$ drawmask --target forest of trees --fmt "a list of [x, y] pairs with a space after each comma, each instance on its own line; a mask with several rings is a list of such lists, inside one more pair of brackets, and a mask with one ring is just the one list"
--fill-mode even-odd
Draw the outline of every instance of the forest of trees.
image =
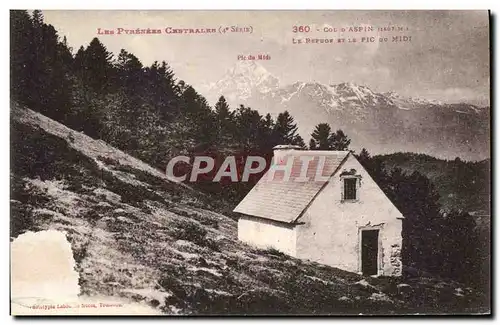
[[[262, 116], [258, 111], [242, 105], [235, 109], [229, 107], [222, 95], [213, 108], [208, 103], [194, 88], [182, 80], [176, 80], [174, 73], [166, 62], [154, 62], [147, 67], [134, 55], [123, 49], [116, 57], [95, 37], [87, 47], [82, 46], [76, 51], [68, 47], [66, 39], [60, 39], [54, 27], [43, 22], [43, 13], [36, 9], [31, 16], [25, 11], [11, 11], [11, 80], [12, 98], [19, 102], [93, 138], [100, 139], [145, 161], [159, 169], [164, 170], [169, 160], [178, 155], [208, 155], [218, 157], [230, 154], [243, 157], [249, 154], [271, 157], [273, 147], [278, 144], [293, 144], [306, 148], [303, 138], [298, 134], [297, 125], [291, 115], [285, 111], [273, 119], [269, 114]], [[241, 199], [253, 184], [238, 185], [209, 183], [210, 174], [196, 185], [233, 200]], [[221, 164], [223, 159], [216, 159]]]
[[[44, 23], [42, 11], [36, 10], [30, 15], [27, 11], [15, 10], [10, 13], [11, 44], [10, 48], [11, 90], [12, 99], [91, 137], [102, 140], [164, 171], [169, 160], [178, 155], [211, 155], [220, 164], [227, 155], [236, 155], [240, 170], [246, 155], [258, 155], [271, 159], [273, 147], [278, 144], [293, 144], [307, 149], [304, 139], [299, 135], [297, 125], [291, 115], [285, 111], [273, 119], [270, 114], [263, 116], [256, 110], [243, 105], [231, 109], [222, 95], [213, 108], [194, 88], [184, 81], [176, 79], [173, 71], [166, 62], [154, 62], [147, 67], [133, 54], [122, 49], [116, 57], [96, 37], [76, 51], [69, 47], [65, 37], [61, 39], [53, 26]], [[442, 212], [438, 202], [438, 196], [431, 182], [424, 176], [416, 172], [408, 175], [397, 169], [388, 172], [364, 149], [356, 156], [404, 215], [404, 257], [406, 265], [470, 283], [487, 284], [487, 279], [479, 276], [483, 270], [484, 248], [478, 238], [473, 219], [467, 212]], [[216, 198], [237, 203], [254, 185], [261, 174], [246, 182], [210, 182], [211, 174], [196, 185]], [[333, 131], [329, 124], [319, 124], [311, 135], [309, 148], [320, 150], [349, 150], [350, 140], [342, 130]]]
[[470, 285], [475, 285], [486, 291], [489, 285], [489, 261], [490, 257], [489, 240], [484, 230], [477, 227], [473, 218], [468, 212], [459, 210], [444, 210], [439, 203], [439, 195], [435, 187], [426, 176], [416, 171], [410, 174], [404, 173], [399, 167], [386, 171], [384, 164], [378, 157], [372, 157], [366, 149], [362, 149], [357, 158], [404, 216], [403, 225], [403, 262], [406, 266], [462, 281]]

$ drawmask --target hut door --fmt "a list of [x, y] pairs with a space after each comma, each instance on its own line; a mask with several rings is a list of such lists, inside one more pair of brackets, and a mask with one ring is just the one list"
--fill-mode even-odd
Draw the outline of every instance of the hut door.
[[376, 275], [378, 270], [378, 242], [379, 230], [364, 230], [360, 233], [362, 234], [361, 243], [362, 256], [361, 257], [362, 271], [363, 275]]

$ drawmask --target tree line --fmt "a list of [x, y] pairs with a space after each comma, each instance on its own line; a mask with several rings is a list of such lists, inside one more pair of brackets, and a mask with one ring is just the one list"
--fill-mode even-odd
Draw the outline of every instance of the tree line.
[[[236, 109], [230, 108], [223, 95], [213, 107], [190, 85], [182, 80], [177, 80], [170, 66], [164, 61], [145, 66], [135, 55], [123, 49], [116, 55], [110, 52], [98, 38], [93, 38], [87, 46], [82, 46], [75, 51], [69, 47], [65, 36], [61, 39], [53, 26], [45, 23], [41, 10], [34, 10], [31, 15], [26, 11], [11, 11], [11, 81], [12, 97], [19, 102], [95, 139], [101, 139], [114, 146], [163, 170], [170, 159], [178, 155], [193, 155], [201, 154], [217, 156], [258, 154], [268, 158], [272, 156], [272, 148], [279, 144], [289, 144], [307, 147], [292, 116], [286, 110], [273, 119], [270, 114], [262, 115], [256, 110], [242, 105]], [[324, 125], [320, 124], [312, 135], [311, 147], [326, 150], [347, 150], [350, 141], [340, 129], [334, 134], [325, 134]], [[210, 174], [198, 186], [236, 202], [246, 194], [248, 188], [235, 190], [228, 184], [219, 185], [209, 183]]]
[[[382, 160], [377, 157], [372, 157], [366, 149], [362, 149], [356, 156], [361, 163], [384, 192], [404, 216], [402, 233], [403, 237], [403, 246], [402, 253], [403, 263], [410, 275], [421, 275], [427, 272], [447, 278], [452, 278], [476, 287], [486, 293], [489, 291], [489, 270], [490, 264], [489, 235], [484, 230], [477, 226], [473, 217], [466, 211], [455, 209], [443, 209], [440, 203], [440, 196], [434, 184], [424, 175], [416, 171], [404, 173], [399, 166], [388, 170]], [[404, 155], [402, 152], [395, 155]]]
[[[230, 108], [224, 97], [220, 97], [214, 107], [190, 85], [182, 80], [177, 80], [170, 66], [164, 61], [145, 66], [135, 55], [123, 49], [116, 57], [96, 37], [86, 46], [81, 46], [74, 54], [65, 37], [61, 39], [53, 26], [44, 23], [42, 11], [34, 10], [32, 14], [22, 10], [13, 10], [10, 14], [10, 45], [11, 97], [26, 106], [96, 139], [101, 139], [118, 148], [163, 170], [171, 158], [180, 155], [194, 156], [199, 154], [210, 155], [221, 164], [227, 154], [237, 156], [238, 169], [242, 170], [245, 155], [258, 155], [271, 159], [273, 147], [279, 144], [290, 144], [315, 150], [350, 150], [350, 138], [341, 130], [333, 131], [330, 125], [323, 123], [317, 125], [307, 146], [298, 132], [298, 128], [292, 116], [286, 110], [274, 118], [269, 114], [262, 115], [256, 110], [242, 105], [235, 109]], [[388, 170], [363, 149], [357, 157], [406, 218], [403, 225], [403, 258], [406, 265], [471, 282], [482, 266], [478, 258], [483, 258], [472, 218], [465, 212], [449, 212], [445, 216], [441, 211], [433, 184], [424, 176], [416, 172], [408, 175], [398, 169]], [[210, 173], [196, 185], [202, 190], [210, 193], [214, 198], [236, 203], [246, 195], [262, 174], [254, 175], [249, 182], [212, 182]]]

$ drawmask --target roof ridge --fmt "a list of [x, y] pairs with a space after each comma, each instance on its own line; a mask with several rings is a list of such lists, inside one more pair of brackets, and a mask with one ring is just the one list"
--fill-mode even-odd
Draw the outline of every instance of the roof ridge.
[[325, 181], [324, 184], [322, 184], [321, 188], [317, 191], [313, 197], [293, 221], [292, 223], [297, 223], [298, 220], [302, 217], [304, 213], [310, 206], [315, 199], [330, 182], [330, 178], [334, 176], [340, 169], [342, 165], [346, 162], [350, 152], [348, 152], [348, 153], [343, 159], [334, 171], [328, 176], [329, 180]]
[[287, 153], [287, 154], [296, 155], [325, 155], [330, 156], [344, 154], [346, 155], [350, 153], [350, 151], [342, 151], [324, 150], [292, 150], [288, 152]]

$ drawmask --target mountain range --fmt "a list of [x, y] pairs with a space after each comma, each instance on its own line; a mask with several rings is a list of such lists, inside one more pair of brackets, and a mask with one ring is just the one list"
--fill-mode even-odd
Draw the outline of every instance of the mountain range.
[[357, 151], [364, 147], [375, 154], [384, 154], [401, 151], [409, 151], [427, 154], [444, 159], [453, 159], [457, 157], [467, 160], [481, 160], [489, 157], [490, 117], [490, 108], [477, 106], [467, 103], [446, 103], [418, 98], [400, 96], [395, 92], [375, 92], [367, 86], [348, 82], [333, 85], [316, 82], [297, 82], [282, 86], [277, 78], [256, 61], [239, 61], [236, 65], [227, 70], [225, 75], [218, 81], [205, 86], [203, 94], [213, 104], [222, 94], [231, 106], [237, 107], [241, 104], [257, 109], [262, 115], [270, 113], [273, 117], [286, 110], [290, 112], [298, 124], [300, 133], [307, 143], [314, 128], [319, 123], [328, 122], [333, 130], [342, 129], [352, 139], [351, 148]]

